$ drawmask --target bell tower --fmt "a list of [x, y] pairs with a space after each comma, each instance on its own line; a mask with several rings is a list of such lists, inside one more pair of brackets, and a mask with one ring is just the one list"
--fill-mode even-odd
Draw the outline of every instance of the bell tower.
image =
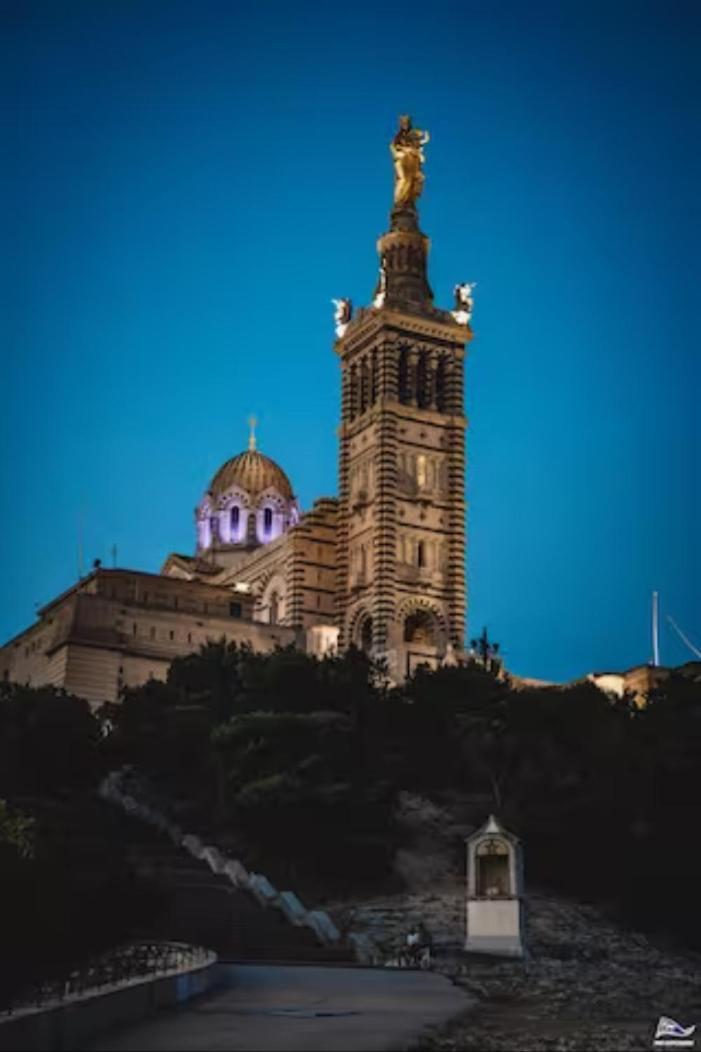
[[389, 230], [378, 239], [379, 276], [372, 304], [354, 314], [349, 300], [336, 300], [336, 344], [342, 372], [342, 413], [340, 429], [338, 567], [337, 596], [340, 647], [355, 645], [387, 660], [392, 678], [402, 680], [423, 662], [434, 667], [463, 649], [465, 622], [464, 365], [465, 349], [471, 338], [472, 286], [456, 286], [454, 310], [437, 309], [427, 275], [429, 240], [420, 229], [416, 203], [423, 186], [423, 149], [429, 134], [412, 127], [410, 118], [403, 116], [390, 148], [394, 164], [394, 197]]

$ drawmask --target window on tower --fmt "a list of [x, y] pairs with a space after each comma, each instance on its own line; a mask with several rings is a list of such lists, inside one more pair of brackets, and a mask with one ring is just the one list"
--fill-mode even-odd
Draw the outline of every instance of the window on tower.
[[417, 544], [417, 566], [422, 569], [425, 565], [425, 546], [424, 541], [419, 541]]
[[421, 408], [426, 408], [430, 403], [429, 388], [429, 377], [426, 354], [422, 352], [418, 358], [416, 377], [416, 387], [417, 405]]
[[436, 371], [436, 407], [440, 413], [446, 410], [446, 379], [445, 356], [440, 356]]
[[363, 413], [368, 408], [369, 398], [369, 377], [367, 359], [363, 358], [360, 368], [360, 412]]
[[238, 534], [240, 519], [240, 510], [238, 506], [232, 506], [230, 514], [230, 525], [232, 537], [235, 538]]
[[266, 508], [264, 511], [264, 530], [266, 534], [270, 533], [272, 529], [273, 519], [273, 514], [272, 509]]
[[398, 380], [399, 396], [399, 401], [406, 404], [409, 400], [409, 374], [408, 351], [406, 347], [402, 347], [399, 356]]
[[427, 459], [425, 455], [419, 454], [416, 459], [416, 480], [417, 486], [421, 491], [427, 487]]

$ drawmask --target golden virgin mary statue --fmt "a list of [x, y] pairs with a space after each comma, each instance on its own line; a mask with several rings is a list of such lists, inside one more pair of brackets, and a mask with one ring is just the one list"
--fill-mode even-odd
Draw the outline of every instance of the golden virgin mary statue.
[[429, 132], [412, 128], [411, 117], [402, 114], [398, 131], [390, 144], [390, 150], [393, 158], [395, 174], [394, 197], [395, 206], [412, 206], [421, 194], [425, 177], [422, 170], [422, 165], [425, 160], [422, 147], [429, 142]]

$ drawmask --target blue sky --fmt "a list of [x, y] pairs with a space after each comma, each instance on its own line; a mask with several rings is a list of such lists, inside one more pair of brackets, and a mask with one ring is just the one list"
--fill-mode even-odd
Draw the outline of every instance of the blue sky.
[[665, 626], [669, 612], [701, 646], [698, 390], [700, 7], [693, 3], [464, 3], [400, 4], [32, 2], [2, 4], [3, 234], [2, 309], [1, 520], [5, 527], [0, 639], [25, 628], [36, 609], [75, 580], [81, 516], [86, 560], [109, 559], [113, 543], [121, 565], [156, 571], [169, 551], [193, 549], [193, 509], [218, 465], [245, 446], [247, 415], [258, 414], [260, 446], [286, 469], [305, 508], [317, 496], [335, 493], [340, 376], [332, 345], [332, 296], [368, 303], [376, 277], [375, 240], [387, 225], [392, 179], [387, 145], [401, 111], [431, 132], [420, 220], [432, 240], [431, 279], [438, 303], [448, 307], [456, 281], [478, 281], [467, 381], [469, 632], [488, 626], [517, 673], [559, 679], [649, 659], [649, 592], [660, 590], [663, 619], [662, 659], [674, 663], [691, 656]]

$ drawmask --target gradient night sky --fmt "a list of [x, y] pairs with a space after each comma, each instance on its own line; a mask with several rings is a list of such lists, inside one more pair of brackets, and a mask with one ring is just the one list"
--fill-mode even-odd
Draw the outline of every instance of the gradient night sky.
[[[167, 552], [193, 550], [193, 508], [218, 465], [246, 445], [248, 414], [258, 413], [260, 446], [286, 469], [305, 508], [319, 495], [335, 494], [340, 372], [332, 348], [332, 296], [368, 304], [377, 274], [375, 239], [386, 227], [393, 178], [387, 145], [401, 111], [432, 132], [420, 219], [432, 240], [431, 277], [438, 305], [449, 306], [455, 281], [478, 281], [467, 386], [469, 632], [488, 626], [518, 674], [562, 678], [648, 660], [650, 591], [659, 588], [662, 607], [701, 645], [698, 398], [700, 39], [701, 7], [696, 3], [469, 3], [391, 4], [22, 2], [2, 4], [5, 246], [2, 279], [2, 522], [4, 529], [0, 640], [23, 629], [41, 605], [76, 580], [80, 511], [83, 507], [86, 564], [118, 545], [118, 564], [157, 572]], [[661, 658], [672, 664], [692, 657], [664, 626]]]

